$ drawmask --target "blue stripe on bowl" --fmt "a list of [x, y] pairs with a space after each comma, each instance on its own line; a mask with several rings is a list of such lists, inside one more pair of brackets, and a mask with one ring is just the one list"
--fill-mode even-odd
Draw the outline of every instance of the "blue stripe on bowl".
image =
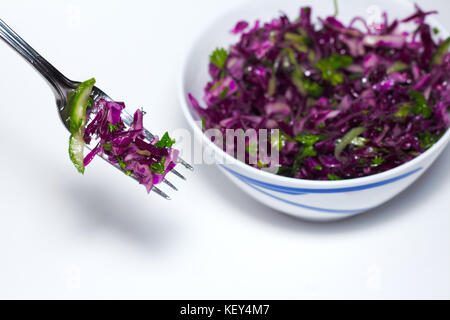
[[358, 209], [353, 210], [339, 209], [331, 209], [315, 207], [306, 205], [288, 200], [278, 197], [258, 188], [250, 183], [244, 180], [241, 180], [245, 183], [250, 187], [266, 195], [275, 199], [294, 206], [299, 207], [310, 210], [320, 212], [330, 213], [347, 214], [355, 214], [373, 209], [374, 207]]
[[357, 191], [369, 189], [378, 187], [392, 183], [401, 180], [414, 174], [424, 169], [421, 167], [399, 176], [389, 179], [384, 180], [377, 182], [359, 186], [340, 188], [320, 189], [298, 188], [288, 187], [276, 185], [260, 181], [243, 175], [223, 165], [219, 165], [223, 168], [235, 176], [248, 183], [250, 183], [269, 190], [274, 191], [281, 193], [293, 195], [298, 195], [310, 193], [317, 193], [321, 194], [332, 193], [341, 193]]

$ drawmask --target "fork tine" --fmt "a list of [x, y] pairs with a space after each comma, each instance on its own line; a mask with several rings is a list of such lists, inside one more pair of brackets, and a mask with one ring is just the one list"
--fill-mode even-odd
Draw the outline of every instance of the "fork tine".
[[180, 178], [184, 180], [187, 180], [185, 177], [176, 170], [174, 169], [173, 168], [170, 172], [174, 174]]
[[178, 191], [178, 190], [171, 182], [166, 179], [165, 179], [162, 181], [173, 189], [173, 190]]
[[153, 186], [152, 189], [152, 191], [156, 193], [167, 200], [171, 200], [171, 198], [165, 193], [155, 186]]
[[[165, 193], [155, 186], [153, 186], [152, 191], [153, 191], [160, 196], [167, 200], [171, 200], [170, 196], [169, 196]], [[125, 171], [118, 165], [111, 162], [101, 154], [97, 154], [97, 156], [98, 156], [117, 169], [123, 173], [125, 173]], [[175, 186], [174, 186], [169, 182], [165, 179], [164, 178], [164, 182], [176, 190], [177, 190]], [[137, 178], [132, 175], [129, 176], [136, 181], [138, 181]], [[92, 150], [92, 148], [88, 145], [86, 145], [86, 148], [90, 150]]]
[[193, 166], [188, 163], [181, 158], [179, 158], [178, 162], [182, 164], [183, 166], [191, 171], [195, 170], [194, 169]]

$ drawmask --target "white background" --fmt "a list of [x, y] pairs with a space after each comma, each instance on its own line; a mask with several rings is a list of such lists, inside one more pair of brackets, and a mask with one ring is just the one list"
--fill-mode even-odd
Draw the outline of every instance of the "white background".
[[[239, 191], [213, 166], [197, 166], [187, 183], [172, 178], [181, 189], [170, 202], [146, 194], [144, 189], [98, 159], [89, 166], [84, 176], [78, 175], [69, 160], [67, 152], [68, 134], [59, 121], [51, 91], [37, 73], [2, 42], [0, 42], [0, 105], [3, 119], [0, 132], [0, 298], [85, 298], [216, 299], [385, 298], [450, 298], [450, 292], [450, 197], [450, 148], [446, 149], [432, 168], [413, 186], [392, 201], [366, 214], [337, 223], [318, 224], [299, 221], [262, 206]], [[147, 109], [146, 126], [159, 133], [188, 126], [181, 114], [176, 95], [181, 58], [191, 40], [218, 14], [238, 4], [239, 0], [215, 1], [208, 0], [172, 1], [46, 1], [5, 0], [0, 3], [0, 16], [45, 57], [70, 78], [84, 80], [95, 75], [100, 87], [116, 99], [126, 101], [131, 110], [141, 106]], [[450, 1], [416, 1], [427, 9], [440, 9], [440, 21], [450, 30]]]

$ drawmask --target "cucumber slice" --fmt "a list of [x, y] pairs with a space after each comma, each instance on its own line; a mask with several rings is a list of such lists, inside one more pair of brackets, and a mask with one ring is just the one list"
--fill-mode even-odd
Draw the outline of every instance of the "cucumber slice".
[[450, 37], [449, 37], [437, 48], [435, 53], [432, 58], [431, 65], [432, 66], [437, 65], [441, 65], [443, 62], [445, 55], [449, 52], [450, 44]]
[[73, 92], [69, 97], [68, 107], [70, 108], [70, 130], [72, 134], [78, 131], [86, 125], [86, 109], [89, 102], [90, 95], [93, 87], [95, 83], [95, 79], [93, 78], [81, 83]]
[[81, 174], [84, 174], [85, 169], [84, 164], [84, 146], [85, 142], [84, 142], [82, 133], [80, 132], [76, 132], [78, 133], [71, 134], [69, 141], [69, 152], [70, 158], [73, 163], [77, 169]]
[[68, 100], [68, 107], [70, 111], [70, 129], [71, 135], [69, 141], [69, 154], [71, 160], [79, 172], [84, 174], [85, 169], [84, 164], [84, 145], [85, 143], [83, 138], [86, 122], [87, 122], [86, 111], [90, 99], [90, 95], [96, 80], [93, 78], [82, 83], [74, 90], [70, 94]]

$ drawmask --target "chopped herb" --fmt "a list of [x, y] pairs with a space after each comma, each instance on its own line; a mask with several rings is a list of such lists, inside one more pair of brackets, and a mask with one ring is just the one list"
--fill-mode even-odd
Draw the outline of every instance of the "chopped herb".
[[221, 69], [224, 69], [227, 58], [228, 55], [226, 50], [222, 48], [217, 48], [210, 56], [210, 62], [215, 65]]
[[288, 33], [285, 33], [284, 38], [285, 40], [290, 41], [301, 43], [306, 43], [311, 39], [309, 39], [306, 37], [305, 36], [290, 32], [286, 32]]
[[319, 164], [317, 164], [315, 167], [316, 170], [320, 171], [324, 168]]
[[402, 105], [394, 115], [394, 116], [399, 118], [403, 118], [407, 117], [410, 112], [411, 112], [413, 108], [411, 104], [408, 104], [406, 103]]
[[377, 167], [381, 165], [385, 160], [381, 157], [380, 156], [376, 156], [373, 160], [372, 158], [372, 162], [371, 166], [373, 167]]
[[104, 149], [105, 151], [109, 151], [112, 150], [112, 146], [111, 142], [106, 142], [108, 143], [105, 143], [101, 145]]
[[288, 138], [286, 134], [278, 130], [274, 132], [276, 133], [271, 135], [271, 146], [277, 150], [277, 151], [281, 151], [284, 147]]
[[304, 89], [308, 94], [314, 98], [318, 98], [322, 96], [323, 90], [323, 89], [317, 82], [313, 82], [309, 80], [305, 80], [303, 81]]
[[164, 168], [165, 162], [165, 157], [162, 157], [161, 161], [152, 165], [151, 167], [153, 172], [159, 174], [164, 174], [165, 172]]
[[304, 159], [307, 157], [313, 157], [317, 155], [317, 153], [314, 148], [314, 146], [320, 139], [320, 137], [316, 135], [311, 134], [307, 132], [303, 132], [303, 133], [295, 137], [294, 140], [303, 144], [303, 146], [301, 147], [299, 152], [295, 158], [294, 164], [292, 169], [294, 174], [298, 171], [297, 170], [303, 163]]
[[328, 179], [334, 181], [341, 180], [341, 177], [338, 176], [334, 174], [328, 174]]
[[108, 127], [110, 132], [115, 132], [113, 131], [117, 130], [117, 125], [111, 124], [113, 123], [108, 123]]
[[433, 33], [436, 35], [440, 32], [438, 28], [434, 27], [433, 29]]
[[227, 94], [229, 91], [229, 87], [227, 87], [229, 86], [225, 87], [219, 95], [220, 100], [221, 99], [225, 98]]
[[294, 176], [294, 172], [292, 168], [291, 167], [281, 166], [279, 169], [277, 174], [283, 176], [288, 177], [292, 177]]
[[127, 163], [123, 162], [123, 160], [119, 157], [117, 156], [116, 158], [120, 167], [121, 167], [124, 171], [127, 165]]
[[432, 116], [433, 112], [432, 108], [427, 104], [427, 101], [422, 93], [411, 89], [410, 93], [410, 97], [415, 101], [414, 104], [413, 112], [417, 115], [422, 115], [423, 118], [426, 119], [430, 118]]
[[442, 134], [433, 134], [428, 131], [424, 131], [418, 135], [422, 149], [426, 150], [430, 148], [441, 138]]
[[317, 152], [315, 151], [313, 146], [307, 146], [303, 151], [301, 155], [304, 158], [309, 156], [313, 157], [317, 155]]
[[156, 147], [163, 148], [171, 148], [172, 146], [175, 142], [175, 140], [171, 139], [167, 131], [162, 137], [155, 145]]
[[305, 132], [302, 133], [294, 138], [294, 140], [303, 144], [307, 146], [314, 146], [320, 139], [321, 138], [317, 135], [314, 135], [309, 133], [305, 131]]
[[322, 59], [316, 64], [317, 68], [322, 71], [322, 78], [331, 82], [333, 86], [337, 86], [339, 84], [343, 82], [343, 74], [338, 72], [339, 69], [347, 67], [353, 63], [352, 57], [344, 55], [341, 55], [334, 53], [331, 57]]
[[257, 165], [259, 168], [263, 168], [267, 167], [259, 158], [257, 161]]
[[134, 173], [130, 170], [125, 170], [125, 174], [128, 176], [130, 176]]
[[204, 131], [206, 130], [206, 117], [202, 117], [201, 121], [202, 125], [203, 132]]
[[246, 149], [250, 156], [256, 156], [258, 153], [258, 146], [256, 142], [254, 141], [253, 141], [249, 143], [247, 147], [246, 145]]

